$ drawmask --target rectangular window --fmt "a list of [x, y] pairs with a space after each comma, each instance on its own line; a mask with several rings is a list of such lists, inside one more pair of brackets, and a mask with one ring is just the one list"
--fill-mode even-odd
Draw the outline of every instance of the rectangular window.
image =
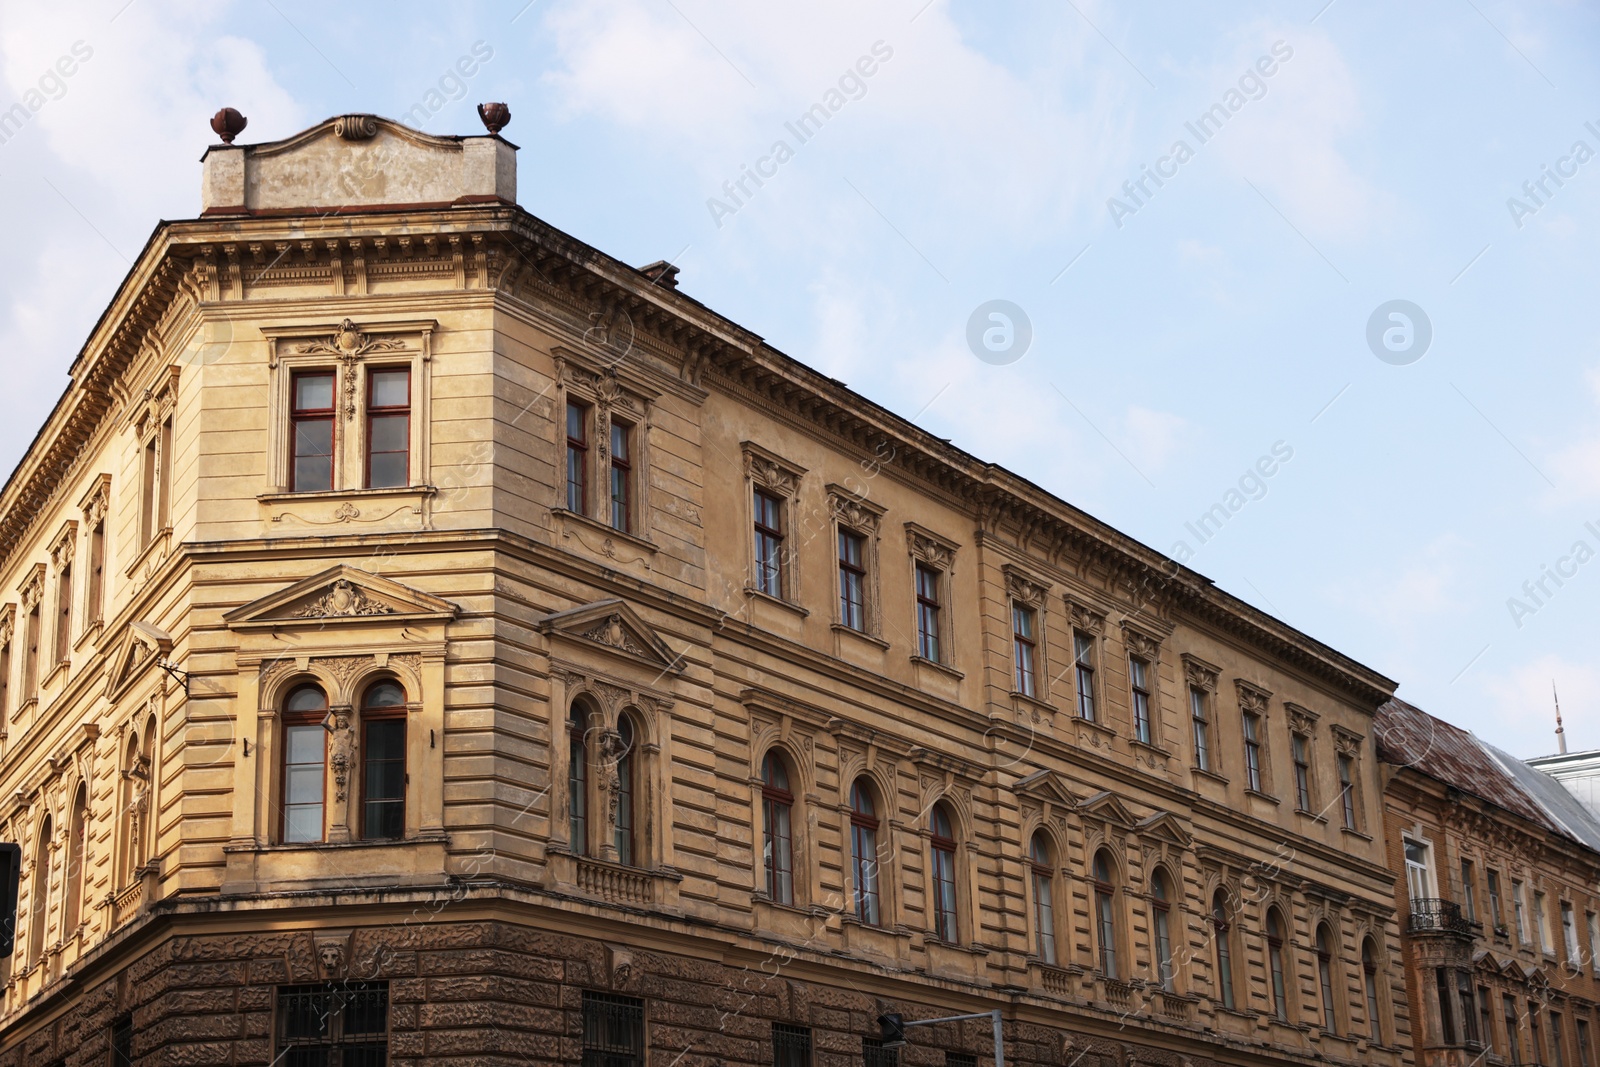
[[1512, 885], [1513, 906], [1515, 917], [1515, 928], [1518, 941], [1525, 944], [1530, 942], [1527, 924], [1524, 887], [1521, 881], [1513, 880]]
[[1589, 1023], [1580, 1017], [1576, 1022], [1576, 1034], [1579, 1067], [1593, 1067]]
[[1564, 1040], [1562, 1016], [1558, 1012], [1550, 1011], [1548, 1015], [1549, 1037], [1551, 1056], [1551, 1067], [1564, 1067]]
[[810, 1029], [806, 1027], [773, 1023], [772, 1028], [773, 1050], [773, 1067], [811, 1067], [812, 1046]]
[[11, 710], [10, 701], [10, 683], [12, 659], [12, 645], [8, 639], [4, 644], [0, 644], [0, 715], [8, 714]]
[[157, 519], [155, 530], [157, 534], [171, 527], [173, 447], [173, 421], [170, 416], [162, 422], [159, 435], [159, 453]]
[[1490, 922], [1498, 928], [1503, 922], [1503, 911], [1501, 897], [1499, 874], [1494, 868], [1486, 868], [1486, 882], [1488, 894], [1488, 904], [1490, 912]]
[[1151, 704], [1148, 680], [1148, 662], [1138, 658], [1130, 658], [1130, 681], [1134, 734], [1135, 739], [1145, 744], [1153, 744], [1153, 731], [1151, 715]]
[[39, 693], [40, 667], [40, 655], [41, 607], [36, 602], [27, 615], [24, 632], [23, 701], [38, 699]]
[[1554, 945], [1552, 940], [1545, 894], [1541, 892], [1536, 892], [1534, 898], [1535, 917], [1540, 938], [1540, 946], [1543, 952], [1554, 954]]
[[279, 988], [277, 996], [278, 1054], [274, 1062], [295, 1065], [380, 1065], [386, 1063], [389, 1007], [387, 982], [341, 982]]
[[110, 1067], [134, 1067], [133, 1044], [133, 1029], [131, 1015], [117, 1020], [112, 1025], [110, 1039], [111, 1052]]
[[866, 632], [865, 602], [866, 578], [865, 562], [866, 539], [857, 533], [841, 529], [838, 533], [838, 549], [840, 620], [844, 626], [857, 631]]
[[1581, 966], [1580, 957], [1580, 951], [1574, 913], [1572, 905], [1567, 902], [1560, 902], [1560, 911], [1564, 942], [1568, 965], [1576, 968]]
[[86, 624], [91, 626], [104, 621], [105, 520], [101, 519], [91, 530], [89, 542], [89, 582], [86, 600]]
[[1409, 899], [1413, 901], [1430, 899], [1435, 896], [1433, 889], [1434, 882], [1431, 870], [1431, 849], [1423, 843], [1407, 839], [1403, 843], [1403, 847]]
[[1469, 921], [1477, 921], [1475, 898], [1475, 864], [1470, 860], [1463, 858], [1460, 862], [1461, 892], [1461, 904], [1464, 917]]
[[1447, 1045], [1457, 1044], [1456, 1025], [1450, 1001], [1449, 972], [1444, 968], [1435, 968], [1436, 991], [1443, 1042]]
[[584, 991], [582, 1005], [583, 1040], [581, 1067], [643, 1067], [645, 1058], [644, 1027], [644, 1002], [636, 998]]
[[610, 428], [610, 523], [613, 529], [626, 533], [631, 532], [633, 462], [632, 457], [632, 426], [613, 419]]
[[1478, 1023], [1474, 992], [1468, 973], [1464, 971], [1456, 971], [1458, 997], [1465, 1042], [1475, 1044], [1479, 1042]]
[[1077, 693], [1077, 713], [1080, 718], [1092, 722], [1097, 720], [1094, 685], [1095, 670], [1094, 653], [1095, 648], [1093, 636], [1079, 631], [1074, 631], [1075, 680]]
[[1357, 826], [1353, 779], [1352, 758], [1346, 755], [1340, 755], [1337, 760], [1340, 788], [1343, 825], [1345, 829], [1356, 830]]
[[368, 376], [367, 444], [367, 488], [399, 487], [409, 485], [410, 429], [411, 422], [410, 371], [405, 368], [372, 369]]
[[73, 587], [72, 568], [70, 564], [59, 568], [56, 593], [57, 607], [54, 659], [57, 663], [67, 662], [70, 658], [72, 626]]
[[290, 378], [293, 400], [291, 410], [291, 492], [330, 491], [333, 487], [334, 403], [334, 374], [330, 372], [298, 372]]
[[1544, 1045], [1545, 1041], [1537, 1002], [1529, 1000], [1528, 1005], [1528, 1031], [1531, 1041], [1531, 1046], [1530, 1050], [1536, 1064], [1544, 1064]]
[[286, 725], [284, 731], [284, 751], [283, 792], [284, 796], [283, 839], [286, 843], [321, 842], [324, 834], [324, 766], [326, 733], [319, 717], [318, 721]]
[[405, 812], [405, 750], [406, 720], [402, 717], [364, 718], [362, 798], [362, 836], [366, 839], [397, 839], [404, 836]]
[[1508, 995], [1502, 995], [1503, 1018], [1507, 1039], [1507, 1053], [1509, 1062], [1514, 1065], [1523, 1063], [1520, 1047], [1519, 1015], [1514, 997]]
[[[1600, 975], [1600, 942], [1600, 921], [1594, 912], [1586, 912], [1586, 926], [1588, 937], [1588, 949], [1591, 968], [1595, 974]], [[3, 688], [3, 678], [0, 678], [0, 710], [5, 707]], [[4, 665], [0, 663], [0, 671]]]
[[1487, 1048], [1493, 1048], [1492, 1011], [1488, 987], [1479, 986], [1477, 990], [1477, 1004], [1480, 1032], [1480, 1041]]
[[783, 597], [783, 547], [784, 537], [782, 513], [783, 500], [758, 488], [754, 493], [754, 517], [756, 585], [760, 592], [775, 597]]
[[156, 534], [156, 509], [158, 446], [156, 437], [152, 435], [146, 442], [141, 459], [141, 488], [139, 522], [140, 547], [147, 546]]
[[585, 514], [588, 476], [588, 442], [589, 408], [569, 401], [566, 406], [566, 509], [576, 514]]
[[880, 1038], [863, 1037], [862, 1041], [863, 1049], [863, 1067], [898, 1067], [898, 1049], [884, 1047]]
[[1299, 811], [1308, 812], [1312, 810], [1312, 804], [1310, 792], [1310, 776], [1307, 738], [1301, 734], [1293, 734], [1292, 739], [1292, 752], [1294, 768], [1296, 795], [1296, 804]]
[[1243, 728], [1246, 782], [1247, 789], [1257, 792], [1264, 792], [1261, 761], [1261, 752], [1259, 734], [1260, 722], [1258, 714], [1247, 712], [1243, 714]]
[[1190, 687], [1190, 699], [1195, 751], [1195, 766], [1201, 770], [1208, 771], [1212, 770], [1210, 752], [1207, 695], [1205, 691], [1197, 687]]
[[921, 658], [934, 662], [942, 662], [940, 633], [941, 607], [939, 594], [940, 572], [922, 564], [916, 564], [915, 572], [918, 654]]
[[1030, 697], [1037, 697], [1035, 617], [1034, 611], [1014, 601], [1012, 607], [1014, 662], [1014, 680], [1015, 692]]
[[945, 1058], [945, 1067], [977, 1067], [977, 1059], [974, 1055], [947, 1051]]

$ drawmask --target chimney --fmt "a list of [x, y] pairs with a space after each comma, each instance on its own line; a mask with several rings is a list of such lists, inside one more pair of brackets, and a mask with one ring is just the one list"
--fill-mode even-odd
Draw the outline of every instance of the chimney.
[[671, 290], [677, 290], [679, 269], [678, 267], [664, 260], [659, 260], [638, 269], [655, 284]]

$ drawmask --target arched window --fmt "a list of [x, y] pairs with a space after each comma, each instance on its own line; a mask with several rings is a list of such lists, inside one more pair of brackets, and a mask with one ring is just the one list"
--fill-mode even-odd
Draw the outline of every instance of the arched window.
[[617, 778], [617, 806], [614, 830], [614, 843], [620, 863], [631, 867], [635, 864], [636, 788], [635, 729], [630, 716], [623, 715], [618, 718], [617, 754], [615, 761], [615, 771]]
[[1030, 847], [1036, 938], [1036, 950], [1041, 961], [1052, 965], [1057, 962], [1056, 942], [1053, 913], [1053, 877], [1054, 869], [1049, 842], [1042, 829], [1033, 835]]
[[1334, 986], [1332, 974], [1332, 939], [1326, 924], [1318, 927], [1315, 941], [1323, 1026], [1324, 1030], [1329, 1033], [1338, 1033], [1334, 997]]
[[1228, 917], [1228, 903], [1226, 893], [1220, 889], [1214, 894], [1211, 918], [1215, 947], [1218, 984], [1222, 1007], [1235, 1010], [1236, 1005], [1232, 970], [1231, 927]]
[[1281, 1022], [1288, 1022], [1283, 951], [1283, 924], [1277, 909], [1268, 909], [1266, 923], [1266, 937], [1271, 986], [1272, 1009], [1275, 1016]]
[[1170, 909], [1170, 891], [1166, 874], [1158, 868], [1151, 878], [1151, 903], [1153, 919], [1157, 975], [1163, 990], [1174, 991], [1174, 971], [1172, 955]]
[[792, 812], [794, 799], [785, 762], [776, 751], [769, 751], [762, 762], [763, 830], [763, 860], [769, 899], [775, 903], [794, 904], [793, 879]]
[[1373, 1043], [1381, 1043], [1381, 1018], [1379, 1007], [1378, 978], [1372, 939], [1370, 937], [1363, 940], [1361, 953], [1369, 1037]]
[[588, 802], [589, 762], [588, 737], [589, 715], [583, 703], [574, 703], [569, 713], [568, 794], [569, 816], [569, 845], [574, 855], [583, 856], [588, 855]]
[[1107, 852], [1103, 849], [1096, 853], [1093, 865], [1093, 892], [1100, 970], [1105, 977], [1114, 979], [1119, 977], [1117, 962], [1117, 931], [1115, 907], [1115, 887], [1112, 881], [1112, 862]]
[[880, 925], [880, 913], [878, 879], [878, 823], [871, 786], [862, 777], [852, 785], [850, 794], [851, 814], [851, 839], [853, 878], [854, 908], [857, 919], [869, 925]]
[[405, 691], [396, 681], [386, 679], [375, 683], [366, 690], [362, 703], [362, 746], [361, 837], [371, 840], [402, 838], [405, 828], [406, 742], [407, 712]]
[[42, 822], [36, 847], [30, 894], [29, 948], [28, 959], [30, 964], [37, 962], [42, 956], [44, 950], [50, 870], [50, 842], [53, 830], [52, 819], [47, 815]]
[[328, 701], [322, 689], [314, 685], [303, 685], [290, 692], [284, 706], [282, 788], [283, 795], [282, 840], [288, 843], [320, 842], [325, 838], [325, 768], [327, 732], [323, 725], [328, 713]]
[[932, 861], [932, 894], [936, 937], [948, 942], [955, 942], [958, 938], [957, 918], [956, 851], [952, 822], [944, 805], [938, 804], [933, 807], [930, 819], [930, 842]]
[[83, 867], [86, 850], [87, 822], [87, 785], [80, 784], [74, 798], [70, 813], [65, 886], [63, 901], [62, 939], [70, 938], [81, 922], [84, 875]]

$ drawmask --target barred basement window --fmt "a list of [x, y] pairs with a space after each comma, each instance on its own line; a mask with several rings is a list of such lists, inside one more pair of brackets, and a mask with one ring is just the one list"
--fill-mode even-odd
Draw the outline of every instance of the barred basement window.
[[809, 1028], [775, 1023], [772, 1025], [773, 1047], [773, 1067], [811, 1067], [811, 1032]]
[[287, 1067], [382, 1067], [386, 1064], [389, 1005], [387, 982], [347, 982], [284, 987], [278, 990], [278, 1053], [275, 1063]]
[[884, 1048], [881, 1040], [876, 1038], [863, 1037], [863, 1061], [864, 1067], [898, 1067], [898, 1049]]
[[636, 998], [584, 991], [582, 1008], [583, 1036], [582, 1067], [644, 1067], [644, 1002]]
[[111, 1029], [111, 1050], [110, 1067], [133, 1067], [133, 1030], [131, 1017], [125, 1017], [114, 1022]]
[[945, 1067], [977, 1067], [977, 1058], [973, 1055], [964, 1053], [946, 1052]]

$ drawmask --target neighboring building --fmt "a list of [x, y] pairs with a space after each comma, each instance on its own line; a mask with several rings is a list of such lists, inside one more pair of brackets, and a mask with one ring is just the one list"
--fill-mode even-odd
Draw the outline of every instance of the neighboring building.
[[1382, 707], [1375, 726], [1384, 785], [1386, 831], [1392, 864], [1406, 876], [1397, 889], [1397, 903], [1405, 909], [1406, 970], [1417, 1064], [1430, 1067], [1493, 1063], [1594, 1067], [1600, 1054], [1600, 958], [1600, 824], [1549, 776], [1400, 700]]
[[1556, 754], [1525, 760], [1528, 765], [1554, 778], [1562, 785], [1594, 816], [1600, 817], [1600, 750], [1590, 750], [1582, 752]]
[[[0, 839], [23, 844], [19, 930], [0, 1015], [0, 1064], [325, 1062], [662, 1064], [889, 1065], [873, 1019], [1003, 1009], [1011, 1064], [1407, 1064], [1411, 1057], [1395, 876], [1386, 864], [1373, 717], [1395, 685], [1014, 475], [969, 456], [780, 353], [679, 291], [673, 266], [628, 267], [517, 208], [515, 148], [498, 137], [439, 138], [359, 114], [333, 119], [278, 143], [208, 149], [201, 218], [160, 224], [72, 366], [72, 383], [0, 497]], [[960, 1066], [991, 1054], [987, 1027], [915, 1030], [907, 1064]]]

